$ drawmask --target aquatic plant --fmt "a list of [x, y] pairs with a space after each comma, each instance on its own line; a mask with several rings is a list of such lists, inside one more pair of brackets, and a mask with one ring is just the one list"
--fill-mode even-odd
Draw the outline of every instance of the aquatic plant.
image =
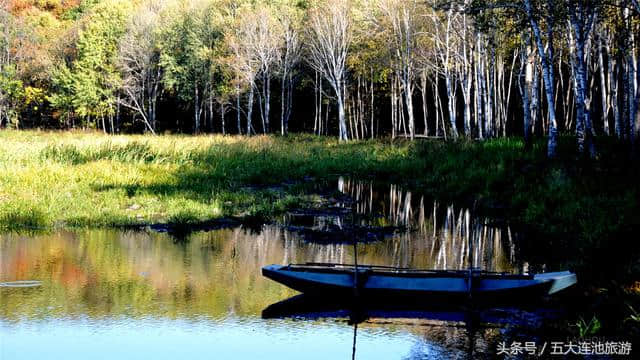
[[592, 336], [597, 334], [601, 327], [601, 323], [595, 315], [587, 323], [583, 317], [579, 317], [579, 319], [572, 325], [577, 328], [578, 332], [580, 338], [583, 338], [587, 336]]

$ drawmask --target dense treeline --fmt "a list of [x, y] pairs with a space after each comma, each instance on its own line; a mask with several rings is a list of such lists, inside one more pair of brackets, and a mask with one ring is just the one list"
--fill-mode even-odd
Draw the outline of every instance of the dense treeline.
[[450, 1], [420, 0], [0, 0], [0, 127], [93, 127], [110, 133], [124, 131], [163, 131], [240, 133], [286, 133], [289, 128], [339, 136], [340, 140], [370, 138], [384, 134], [414, 138], [418, 136], [484, 138], [522, 134], [529, 145], [533, 136], [548, 136], [548, 155], [555, 156], [558, 132], [575, 133], [580, 152], [595, 156], [594, 135], [611, 135], [633, 144], [640, 140], [640, 50], [640, 3], [636, 0], [615, 0], [606, 3], [594, 0]]

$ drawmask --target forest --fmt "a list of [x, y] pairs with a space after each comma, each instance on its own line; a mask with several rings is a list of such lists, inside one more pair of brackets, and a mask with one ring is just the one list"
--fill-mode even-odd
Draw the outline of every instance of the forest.
[[159, 133], [286, 134], [289, 130], [336, 136], [341, 140], [376, 138], [380, 136], [482, 139], [509, 136], [523, 137], [527, 147], [534, 137], [546, 137], [548, 156], [555, 157], [559, 135], [574, 136], [579, 153], [592, 157], [598, 156], [594, 136], [612, 136], [634, 148], [640, 137], [640, 56], [639, 52], [640, 8], [639, 1], [545, 0], [503, 1], [479, 0], [165, 0], [0, 0], [0, 127], [58, 129], [91, 128], [108, 133]]

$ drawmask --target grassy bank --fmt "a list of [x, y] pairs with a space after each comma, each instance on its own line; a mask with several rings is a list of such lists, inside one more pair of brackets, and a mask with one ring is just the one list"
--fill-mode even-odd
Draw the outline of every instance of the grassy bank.
[[499, 139], [482, 142], [404, 141], [380, 140], [339, 144], [335, 139], [301, 135], [288, 137], [158, 136], [108, 136], [92, 133], [17, 131], [0, 131], [0, 231], [50, 230], [62, 227], [106, 227], [158, 223], [190, 224], [228, 216], [262, 220], [289, 208], [304, 206], [315, 199], [300, 186], [272, 187], [268, 185], [334, 177], [339, 174], [390, 180], [443, 201], [462, 203], [499, 221], [503, 220], [527, 235], [518, 242], [522, 257], [537, 262], [578, 270], [585, 291], [595, 296], [577, 311], [585, 316], [597, 315], [612, 330], [628, 329], [638, 335], [639, 318], [630, 316], [640, 310], [640, 265], [638, 261], [640, 225], [640, 167], [637, 160], [630, 159], [624, 146], [600, 138], [598, 160], [583, 160], [576, 155], [573, 139], [562, 139], [559, 151], [562, 157], [553, 161], [546, 160], [544, 140], [538, 140], [531, 151], [525, 151], [520, 139]]
[[287, 138], [265, 137], [248, 138], [213, 136], [190, 137], [184, 136], [105, 136], [96, 134], [1, 131], [0, 136], [0, 171], [4, 174], [0, 179], [0, 228], [5, 230], [87, 226], [96, 227], [165, 222], [195, 222], [225, 216], [267, 216], [291, 206], [296, 206], [306, 198], [299, 193], [285, 194], [259, 186], [301, 179], [307, 176], [324, 176], [328, 174], [406, 174], [421, 163], [412, 157], [409, 145], [391, 146], [376, 142], [340, 145], [334, 140], [303, 136]]
[[497, 139], [484, 142], [396, 141], [371, 141], [340, 144], [334, 139], [301, 135], [289, 137], [157, 136], [108, 136], [92, 133], [0, 131], [0, 230], [43, 229], [58, 227], [98, 227], [166, 222], [195, 222], [226, 216], [267, 216], [306, 201], [301, 192], [281, 192], [264, 186], [311, 177], [320, 178], [334, 175], [372, 176], [400, 183], [444, 201], [463, 201], [478, 210], [526, 226], [529, 231], [556, 237], [579, 237], [589, 241], [607, 240], [635, 232], [640, 221], [640, 167], [626, 157], [624, 149], [613, 143], [600, 144], [600, 159], [593, 161], [577, 160], [572, 142], [561, 143], [561, 158], [553, 162], [546, 160], [544, 141], [538, 141], [532, 151], [525, 152], [520, 139]]

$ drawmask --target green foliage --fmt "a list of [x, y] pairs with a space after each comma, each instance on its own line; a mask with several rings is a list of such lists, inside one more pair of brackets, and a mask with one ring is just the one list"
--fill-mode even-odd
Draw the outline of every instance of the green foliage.
[[[171, 21], [166, 28], [161, 29], [160, 40], [160, 64], [164, 71], [163, 83], [166, 89], [172, 91], [183, 101], [189, 104], [195, 101], [194, 90], [198, 87], [201, 99], [206, 92], [213, 89], [206, 89], [204, 85], [212, 83], [212, 79], [223, 80], [219, 73], [220, 64], [214, 62], [218, 51], [220, 51], [218, 42], [222, 34], [219, 26], [217, 17], [218, 11], [213, 4], [195, 5], [187, 11], [177, 7], [170, 10]], [[214, 81], [214, 85], [224, 89], [224, 82]]]
[[62, 15], [63, 19], [68, 20], [77, 20], [90, 11], [94, 6], [98, 4], [102, 0], [81, 0], [77, 6], [69, 8]]
[[640, 313], [634, 309], [631, 305], [627, 305], [630, 311], [630, 315], [629, 316], [625, 321], [629, 321], [634, 322], [640, 324]]
[[601, 328], [601, 323], [595, 315], [587, 323], [581, 316], [578, 320], [573, 326], [577, 328], [578, 332], [580, 338], [584, 338], [584, 337], [596, 335]]
[[117, 0], [102, 2], [92, 7], [85, 20], [86, 24], [79, 32], [76, 47], [76, 55], [70, 64], [63, 64], [53, 71], [52, 81], [55, 91], [47, 98], [52, 106], [61, 110], [68, 114], [76, 115], [83, 119], [97, 119], [114, 113], [115, 95], [120, 80], [116, 65], [118, 42], [124, 31], [128, 8], [128, 2]]
[[25, 91], [23, 82], [17, 75], [16, 69], [14, 65], [5, 65], [0, 67], [0, 110], [3, 110], [0, 114], [0, 123], [2, 123], [5, 119], [17, 126], [19, 122], [20, 109], [25, 99]]

